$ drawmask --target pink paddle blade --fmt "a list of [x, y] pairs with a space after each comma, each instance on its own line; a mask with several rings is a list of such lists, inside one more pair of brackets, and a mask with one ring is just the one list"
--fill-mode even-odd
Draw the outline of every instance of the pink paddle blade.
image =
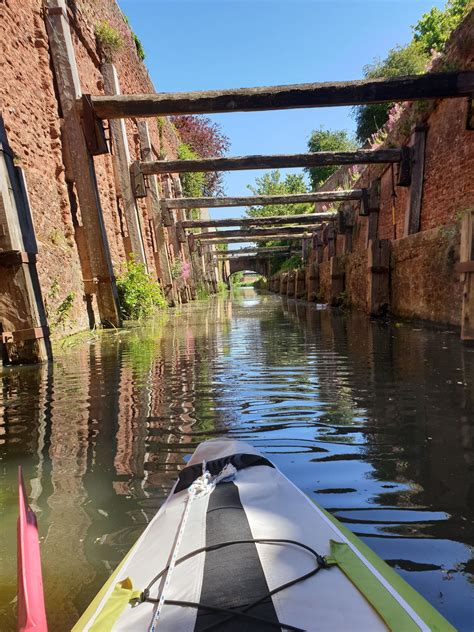
[[45, 611], [39, 541], [36, 517], [28, 502], [23, 479], [21, 466], [19, 466], [18, 477], [19, 513], [17, 528], [17, 584], [18, 600], [17, 631], [22, 632], [47, 632], [47, 624]]

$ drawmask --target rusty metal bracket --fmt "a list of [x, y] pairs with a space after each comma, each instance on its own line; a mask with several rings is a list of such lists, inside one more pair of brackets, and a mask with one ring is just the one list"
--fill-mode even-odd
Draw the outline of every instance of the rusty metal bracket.
[[49, 337], [50, 330], [46, 325], [41, 327], [31, 328], [27, 329], [11, 331], [2, 331], [1, 333], [2, 343], [4, 344], [14, 342], [12, 343], [41, 339]]
[[90, 94], [83, 94], [81, 101], [81, 122], [86, 142], [86, 144], [91, 155], [100, 155], [109, 153], [109, 148], [107, 143], [103, 121], [96, 117], [92, 103]]

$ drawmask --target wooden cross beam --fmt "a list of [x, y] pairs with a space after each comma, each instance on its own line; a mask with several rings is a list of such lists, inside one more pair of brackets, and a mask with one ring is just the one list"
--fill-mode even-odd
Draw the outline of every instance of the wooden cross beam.
[[[259, 235], [232, 237], [226, 236], [216, 237], [206, 241], [207, 246], [208, 245], [223, 243], [231, 243], [254, 242], [263, 241], [290, 240], [299, 240], [311, 238], [312, 234], [308, 232], [304, 232], [300, 234], [273, 234], [265, 236]], [[196, 235], [192, 234], [188, 235], [188, 242], [191, 247], [191, 244], [201, 240], [205, 233]], [[226, 232], [220, 232], [219, 235], [226, 235]]]
[[218, 251], [218, 257], [226, 257], [231, 255], [246, 256], [249, 254], [271, 254], [286, 253], [291, 250], [290, 246], [275, 246], [271, 247], [264, 247], [260, 248], [256, 247], [250, 247], [244, 248], [228, 251]]
[[317, 213], [279, 216], [259, 217], [250, 217], [230, 218], [215, 220], [210, 219], [202, 220], [186, 220], [181, 222], [181, 226], [185, 229], [226, 227], [239, 226], [278, 226], [292, 224], [313, 224], [317, 221], [335, 219], [336, 213]]
[[277, 236], [280, 234], [290, 235], [295, 234], [300, 234], [308, 230], [308, 237], [317, 229], [320, 228], [320, 224], [312, 224], [314, 225], [302, 226], [287, 226], [272, 228], [257, 228], [249, 227], [242, 229], [223, 231], [212, 231], [200, 233], [193, 236], [202, 241], [211, 240], [222, 237], [242, 237], [244, 241], [251, 241], [254, 236]]
[[[218, 260], [226, 261], [229, 260], [244, 259], [251, 258], [255, 259], [264, 258], [269, 258], [275, 256], [275, 253], [262, 253], [260, 254], [244, 254], [233, 256], [226, 256], [218, 255]], [[289, 254], [289, 249], [288, 249], [284, 251], [283, 250], [283, 254]]]
[[389, 149], [370, 150], [364, 149], [353, 151], [329, 151], [298, 154], [264, 155], [253, 155], [224, 158], [205, 158], [181, 160], [159, 160], [139, 163], [140, 171], [145, 175], [168, 173], [208, 172], [258, 169], [297, 168], [337, 165], [374, 164], [397, 163], [402, 161], [409, 162], [411, 153], [404, 152], [401, 148]]
[[292, 85], [181, 93], [164, 93], [129, 95], [99, 96], [91, 96], [91, 102], [97, 117], [101, 119], [136, 117], [140, 118], [171, 115], [247, 111], [271, 110], [336, 106], [348, 106], [372, 103], [394, 102], [453, 97], [468, 96], [474, 94], [474, 71], [457, 72], [429, 73], [420, 75], [338, 82], [296, 84]]
[[192, 198], [167, 198], [161, 200], [161, 206], [163, 211], [174, 209], [205, 208], [216, 208], [236, 206], [262, 206], [282, 204], [316, 203], [355, 200], [361, 200], [364, 196], [364, 189], [354, 189], [345, 191], [323, 191], [311, 193], [299, 194], [275, 195], [250, 196], [238, 197], [214, 197]]

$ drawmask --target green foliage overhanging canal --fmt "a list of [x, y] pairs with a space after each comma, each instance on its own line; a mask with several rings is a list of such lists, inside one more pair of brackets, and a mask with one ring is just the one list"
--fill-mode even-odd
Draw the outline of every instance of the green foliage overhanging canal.
[[120, 274], [117, 277], [117, 286], [122, 317], [127, 320], [137, 320], [151, 317], [156, 309], [162, 309], [167, 307], [167, 303], [163, 295], [162, 290], [158, 282], [154, 280], [146, 271], [144, 264], [131, 259], [123, 267]]

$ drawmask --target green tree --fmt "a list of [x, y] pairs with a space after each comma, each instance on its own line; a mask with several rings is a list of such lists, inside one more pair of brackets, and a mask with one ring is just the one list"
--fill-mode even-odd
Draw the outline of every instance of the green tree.
[[[298, 194], [308, 192], [308, 187], [303, 174], [286, 174], [283, 179], [279, 170], [274, 170], [260, 177], [256, 178], [255, 185], [247, 185], [247, 187], [255, 196], [268, 195], [277, 195]], [[267, 206], [252, 206], [247, 209], [247, 215], [254, 217], [280, 215], [287, 215], [308, 213], [314, 210], [314, 206], [307, 203], [299, 204], [283, 204]]]
[[470, 8], [472, 9], [474, 5], [472, 0], [449, 0], [446, 5], [444, 11], [434, 7], [428, 12], [422, 15], [421, 19], [412, 27], [414, 34], [414, 40], [420, 43], [428, 55], [433, 51], [440, 51], [444, 46], [451, 33], [467, 13]]
[[[378, 78], [420, 74], [424, 72], [430, 57], [425, 51], [423, 45], [419, 42], [413, 41], [405, 47], [398, 46], [390, 50], [385, 60], [378, 59], [364, 67], [364, 74], [366, 78]], [[382, 103], [357, 106], [353, 109], [356, 122], [356, 136], [361, 145], [386, 123], [388, 116], [388, 111], [393, 107], [393, 103]]]
[[[274, 170], [261, 177], [256, 178], [255, 184], [246, 186], [254, 195], [276, 195], [299, 194], [308, 192], [308, 187], [303, 174], [286, 174], [283, 179], [279, 170]], [[250, 217], [273, 216], [282, 215], [305, 214], [314, 211], [314, 205], [307, 203], [301, 203], [299, 204], [284, 204], [265, 206], [252, 206], [247, 209], [247, 213]], [[259, 246], [288, 245], [292, 242], [285, 240], [272, 240], [270, 241], [260, 242]]]
[[[364, 67], [364, 75], [368, 78], [377, 78], [419, 74], [426, 72], [431, 56], [432, 51], [441, 51], [451, 33], [467, 13], [469, 9], [473, 7], [473, 0], [449, 0], [442, 11], [434, 6], [430, 12], [423, 14], [419, 21], [412, 27], [414, 35], [412, 41], [405, 46], [398, 46], [390, 50], [386, 58], [382, 60], [378, 60]], [[362, 144], [386, 123], [389, 111], [394, 103], [386, 104], [373, 104], [358, 106], [353, 109], [356, 122], [356, 138]]]
[[[349, 136], [347, 130], [332, 130], [324, 129], [322, 126], [318, 129], [313, 131], [308, 141], [308, 149], [310, 152], [331, 151], [350, 151], [356, 149], [356, 143]], [[336, 166], [322, 166], [320, 167], [312, 167], [304, 169], [309, 175], [313, 191], [318, 189], [325, 180], [340, 167]]]

